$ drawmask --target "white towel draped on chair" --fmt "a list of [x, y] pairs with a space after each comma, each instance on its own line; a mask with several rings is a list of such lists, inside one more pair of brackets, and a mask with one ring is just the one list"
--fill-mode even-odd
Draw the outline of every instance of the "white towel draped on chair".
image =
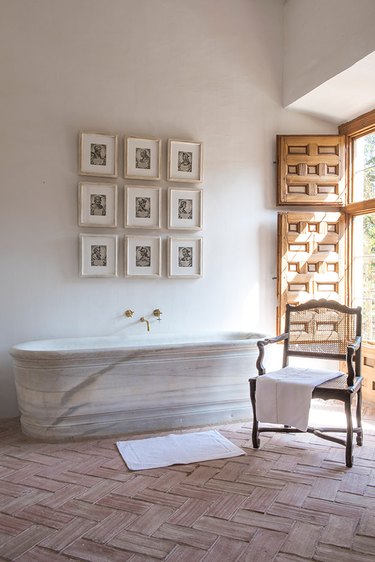
[[256, 385], [256, 412], [258, 420], [262, 422], [289, 425], [303, 431], [307, 430], [311, 398], [313, 389], [320, 384], [327, 381], [342, 376], [343, 372], [318, 369], [314, 369], [291, 367], [284, 368], [258, 377]]

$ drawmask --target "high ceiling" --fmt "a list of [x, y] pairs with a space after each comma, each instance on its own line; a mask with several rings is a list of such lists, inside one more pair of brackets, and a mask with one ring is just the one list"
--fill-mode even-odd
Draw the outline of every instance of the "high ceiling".
[[289, 109], [306, 113], [320, 117], [336, 124], [340, 124], [349, 121], [358, 116], [371, 110], [375, 109], [375, 51], [344, 71], [324, 83], [288, 106]]

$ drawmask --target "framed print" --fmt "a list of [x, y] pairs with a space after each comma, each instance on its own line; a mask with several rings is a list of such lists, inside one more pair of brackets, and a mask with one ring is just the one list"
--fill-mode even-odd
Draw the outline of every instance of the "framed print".
[[203, 191], [198, 189], [196, 190], [187, 190], [170, 188], [168, 192], [168, 228], [173, 229], [198, 230], [202, 230], [202, 205]]
[[141, 138], [133, 137], [126, 137], [124, 145], [125, 152], [124, 155], [124, 174], [125, 178], [155, 180], [160, 180], [160, 174], [161, 139], [150, 137]]
[[170, 139], [168, 141], [168, 175], [167, 177], [168, 181], [199, 182], [203, 182], [203, 143], [199, 142], [186, 141]]
[[99, 133], [81, 133], [79, 143], [79, 175], [96, 176], [117, 177], [117, 155], [118, 139], [117, 135], [110, 135]]
[[117, 276], [117, 265], [118, 239], [117, 235], [84, 234], [80, 234], [80, 275], [84, 277], [113, 277]]
[[78, 219], [79, 226], [106, 227], [117, 228], [117, 205], [118, 189], [116, 184], [88, 183], [80, 183], [78, 187], [79, 216]]
[[126, 236], [125, 239], [125, 273], [126, 277], [145, 277], [156, 278], [161, 276], [161, 237], [148, 237]]
[[157, 187], [141, 187], [127, 186], [125, 189], [125, 196], [124, 223], [125, 227], [134, 228], [160, 229], [161, 206], [161, 188]]
[[168, 237], [168, 278], [198, 278], [202, 276], [202, 238], [180, 238]]

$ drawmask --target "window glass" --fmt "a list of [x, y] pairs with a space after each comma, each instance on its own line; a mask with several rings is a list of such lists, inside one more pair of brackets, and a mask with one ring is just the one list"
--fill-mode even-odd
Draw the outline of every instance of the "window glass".
[[375, 342], [375, 213], [355, 217], [353, 220], [354, 231], [353, 242], [353, 253], [354, 257], [353, 262], [353, 306], [362, 306], [363, 322], [363, 339], [371, 342]]
[[353, 186], [354, 190], [353, 195], [353, 199], [355, 202], [375, 198], [375, 133], [372, 133], [354, 140], [353, 147], [354, 152], [353, 165]]

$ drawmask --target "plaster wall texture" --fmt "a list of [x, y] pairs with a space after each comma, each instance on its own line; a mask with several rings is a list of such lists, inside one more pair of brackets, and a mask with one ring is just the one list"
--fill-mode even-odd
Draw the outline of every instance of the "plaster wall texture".
[[[1, 101], [0, 170], [1, 199], [0, 214], [1, 313], [0, 342], [0, 418], [18, 415], [9, 347], [28, 340], [63, 337], [147, 335], [145, 325], [138, 320], [160, 307], [163, 321], [151, 320], [151, 332], [196, 334], [205, 331], [235, 331], [274, 333], [276, 298], [274, 277], [276, 273], [275, 140], [276, 133], [335, 133], [333, 124], [285, 110], [282, 106], [282, 79], [283, 3], [278, 0], [110, 0], [0, 0]], [[119, 227], [114, 231], [120, 236], [119, 278], [80, 278], [78, 274], [78, 233], [110, 231], [77, 227], [77, 184], [85, 178], [77, 176], [78, 132], [99, 131], [120, 134], [119, 177]], [[145, 181], [123, 180], [122, 140], [124, 135], [155, 136], [163, 140], [161, 181], [155, 183], [163, 188], [162, 230], [163, 254], [163, 275], [161, 279], [132, 279], [123, 277], [123, 185], [145, 185]], [[166, 188], [176, 185], [166, 181], [166, 145], [168, 137], [204, 142], [204, 225], [202, 234], [204, 271], [202, 279], [167, 279], [165, 258], [167, 231]], [[135, 312], [133, 319], [124, 318], [123, 311], [131, 307]]]
[[373, 31], [373, 27], [375, 19], [375, 2], [371, 0], [304, 0], [286, 0], [284, 8], [284, 45], [283, 64], [284, 68], [283, 89], [283, 102], [285, 107], [303, 96], [331, 78], [342, 72], [371, 53], [375, 51], [375, 37]]

